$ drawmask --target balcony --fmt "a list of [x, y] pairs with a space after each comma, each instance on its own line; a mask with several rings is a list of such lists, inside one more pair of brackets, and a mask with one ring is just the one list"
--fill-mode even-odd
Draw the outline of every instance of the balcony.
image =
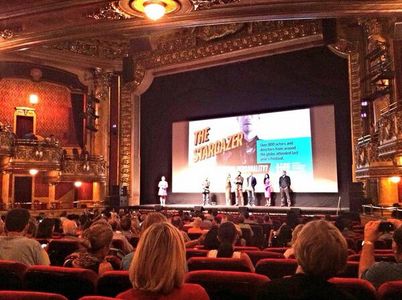
[[106, 181], [106, 162], [102, 156], [89, 155], [83, 158], [66, 155], [62, 161], [62, 166], [59, 181], [65, 181], [69, 182], [74, 181], [79, 181], [94, 182], [92, 181], [102, 182]]
[[379, 135], [379, 139], [378, 152], [379, 157], [391, 157], [402, 153], [402, 102], [396, 102], [381, 111], [381, 115], [377, 123]]
[[6, 165], [9, 161], [13, 153], [13, 148], [15, 140], [15, 137], [13, 133], [9, 131], [1, 131], [0, 129], [0, 167]]
[[14, 144], [13, 155], [10, 159], [8, 164], [6, 168], [8, 171], [21, 170], [26, 170], [34, 168], [43, 171], [56, 171], [60, 170], [61, 164], [61, 160], [63, 151], [61, 147], [59, 147], [57, 143], [53, 143], [48, 141], [44, 141], [21, 139], [17, 139]]

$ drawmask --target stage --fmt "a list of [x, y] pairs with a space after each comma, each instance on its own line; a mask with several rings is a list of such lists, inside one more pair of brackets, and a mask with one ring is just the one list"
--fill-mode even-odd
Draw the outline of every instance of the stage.
[[299, 211], [303, 215], [325, 215], [327, 214], [334, 215], [345, 212], [349, 212], [349, 208], [342, 208], [338, 210], [336, 207], [304, 207], [294, 206], [290, 207], [270, 206], [272, 207], [258, 206], [251, 207], [245, 206], [240, 206], [212, 205], [201, 206], [199, 205], [173, 204], [168, 204], [164, 206], [153, 204], [148, 204], [144, 205], [131, 206], [128, 208], [141, 211], [157, 210], [178, 211], [183, 211], [200, 210], [207, 211], [216, 210], [223, 213], [233, 213], [238, 212], [243, 209], [247, 209], [250, 213], [263, 214], [267, 213], [272, 214], [285, 214], [291, 210], [295, 210]]

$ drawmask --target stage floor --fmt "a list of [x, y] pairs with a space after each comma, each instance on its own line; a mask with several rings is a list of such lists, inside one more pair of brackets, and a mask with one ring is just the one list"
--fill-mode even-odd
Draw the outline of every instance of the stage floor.
[[270, 206], [272, 207], [258, 206], [251, 207], [245, 206], [240, 207], [236, 206], [214, 205], [201, 206], [197, 205], [175, 204], [168, 204], [162, 207], [156, 204], [147, 204], [145, 205], [130, 206], [130, 208], [137, 210], [160, 210], [161, 208], [167, 210], [179, 210], [190, 211], [196, 209], [202, 209], [206, 211], [211, 210], [216, 210], [219, 212], [239, 212], [239, 209], [243, 208], [247, 208], [248, 212], [263, 214], [263, 213], [278, 214], [285, 214], [292, 209], [300, 210], [300, 213], [304, 215], [315, 215], [320, 214], [324, 215], [327, 214], [334, 215], [338, 213], [345, 212], [349, 212], [349, 208], [342, 208], [339, 210], [335, 207], [300, 207], [294, 206], [290, 207]]

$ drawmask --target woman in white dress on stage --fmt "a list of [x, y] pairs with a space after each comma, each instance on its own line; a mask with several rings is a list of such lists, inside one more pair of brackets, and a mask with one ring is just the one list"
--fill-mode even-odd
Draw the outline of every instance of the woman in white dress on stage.
[[158, 194], [160, 198], [160, 204], [164, 206], [166, 204], [167, 192], [168, 187], [168, 183], [166, 180], [165, 176], [163, 176], [162, 175], [161, 180], [158, 185], [159, 190], [158, 193]]

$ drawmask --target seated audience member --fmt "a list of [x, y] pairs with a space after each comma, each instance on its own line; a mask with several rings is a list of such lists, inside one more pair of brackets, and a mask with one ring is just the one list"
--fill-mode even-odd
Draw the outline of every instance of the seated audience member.
[[395, 230], [393, 236], [392, 247], [396, 262], [375, 262], [374, 255], [374, 243], [382, 234], [379, 230], [380, 221], [370, 221], [365, 225], [364, 232], [364, 238], [359, 265], [359, 277], [370, 281], [375, 287], [379, 287], [384, 282], [396, 280], [402, 280], [402, 221], [395, 219], [389, 219], [388, 221], [394, 226]]
[[36, 238], [46, 239], [50, 239], [52, 238], [55, 225], [55, 220], [50, 218], [45, 218], [39, 222], [38, 229], [36, 236]]
[[186, 269], [186, 255], [184, 241], [180, 232], [172, 224], [165, 222], [152, 224], [142, 235], [136, 250], [129, 272], [130, 278], [133, 288], [118, 295], [118, 299], [134, 299], [141, 300], [150, 299], [154, 300], [161, 299], [167, 300], [174, 299], [194, 299], [207, 300], [209, 298], [204, 288], [196, 284], [184, 284]]
[[[144, 232], [147, 228], [156, 223], [167, 222], [167, 218], [162, 214], [158, 212], [152, 212], [154, 213], [149, 213], [146, 217], [141, 226], [141, 231]], [[132, 252], [123, 257], [121, 264], [121, 268], [124, 270], [128, 270], [131, 264], [134, 254], [134, 252]]]
[[214, 249], [218, 249], [220, 244], [218, 237], [218, 226], [213, 226], [208, 232], [205, 236], [205, 238], [203, 242], [204, 248], [205, 249], [210, 250]]
[[27, 228], [25, 232], [25, 236], [29, 238], [36, 238], [38, 227], [38, 222], [34, 217], [30, 217], [28, 223]]
[[183, 229], [183, 222], [180, 216], [173, 216], [171, 220], [171, 222], [181, 233], [183, 236], [185, 244], [186, 243], [192, 240], [190, 238], [188, 235]]
[[30, 211], [20, 208], [10, 210], [7, 214], [5, 222], [5, 230], [6, 236], [0, 237], [0, 260], [14, 260], [29, 265], [50, 265], [50, 261], [46, 252], [36, 240], [25, 237], [25, 235], [30, 217]]
[[291, 247], [285, 251], [283, 255], [284, 255], [285, 258], [292, 258], [294, 255], [294, 245], [298, 237], [298, 236], [302, 229], [304, 225], [305, 224], [300, 224], [296, 226], [292, 233]]
[[63, 233], [66, 238], [76, 238], [77, 236], [77, 231], [78, 227], [75, 221], [67, 219], [65, 219], [62, 223]]
[[242, 259], [246, 262], [252, 271], [254, 272], [254, 267], [249, 256], [245, 253], [234, 251], [234, 246], [238, 238], [238, 233], [235, 226], [232, 222], [226, 222], [221, 224], [218, 230], [218, 239], [220, 243], [217, 250], [210, 250], [207, 255], [209, 257], [235, 258]]
[[190, 227], [191, 226], [188, 230], [189, 235], [190, 234], [194, 233], [198, 233], [202, 234], [203, 233], [203, 229], [201, 229], [202, 219], [199, 217], [195, 217], [192, 223], [190, 223]]
[[109, 252], [113, 236], [113, 232], [111, 227], [105, 220], [99, 220], [91, 225], [90, 227], [83, 232], [82, 236], [83, 240], [83, 244], [86, 249], [83, 251], [74, 253], [69, 256], [65, 262], [65, 266], [70, 266], [78, 268], [83, 268], [92, 270], [99, 274], [101, 274], [107, 271], [113, 270], [112, 262], [107, 256]]
[[331, 277], [335, 276], [345, 268], [347, 259], [347, 243], [345, 239], [335, 226], [323, 220], [317, 220], [306, 224], [299, 234], [294, 246], [295, 255], [298, 263], [298, 267], [295, 275], [271, 281], [265, 287], [258, 299], [316, 299], [354, 299], [353, 297], [340, 290], [333, 284], [327, 281]]
[[122, 241], [123, 249], [119, 249], [123, 251], [125, 255], [133, 251], [133, 247], [129, 242], [125, 235], [119, 230], [117, 221], [109, 221], [110, 226], [111, 225], [113, 232], [113, 240], [118, 240]]

